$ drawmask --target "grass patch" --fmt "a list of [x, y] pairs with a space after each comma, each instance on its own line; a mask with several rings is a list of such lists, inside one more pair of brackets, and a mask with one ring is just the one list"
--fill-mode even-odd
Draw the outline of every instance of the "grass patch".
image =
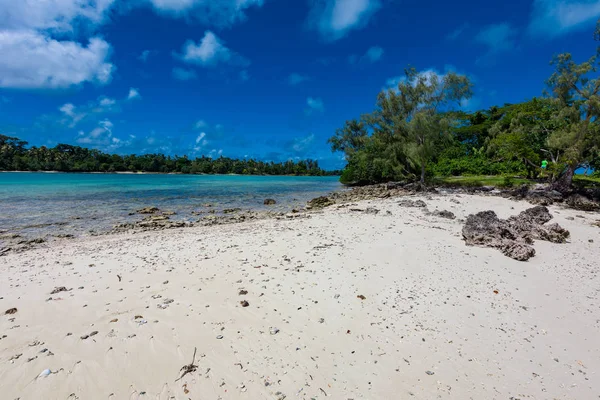
[[573, 180], [574, 185], [583, 188], [600, 188], [600, 177], [592, 177], [588, 176], [576, 175]]
[[504, 188], [518, 186], [525, 184], [533, 184], [537, 182], [519, 177], [498, 175], [494, 176], [477, 175], [475, 176], [461, 176], [437, 177], [432, 180], [432, 184], [455, 187], [476, 187], [487, 186], [502, 187]]

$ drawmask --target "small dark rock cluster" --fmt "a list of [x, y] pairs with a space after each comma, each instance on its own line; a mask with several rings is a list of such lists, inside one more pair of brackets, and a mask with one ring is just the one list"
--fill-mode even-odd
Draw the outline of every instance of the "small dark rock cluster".
[[308, 209], [321, 209], [332, 205], [336, 202], [325, 196], [321, 196], [313, 199], [308, 202], [307, 210]]
[[553, 218], [545, 206], [536, 206], [506, 220], [499, 219], [495, 212], [490, 210], [468, 216], [462, 231], [463, 237], [467, 245], [497, 248], [505, 255], [519, 261], [525, 261], [534, 256], [536, 252], [532, 246], [534, 240], [543, 240], [555, 243], [565, 243], [570, 236], [569, 232], [557, 224], [545, 225]]

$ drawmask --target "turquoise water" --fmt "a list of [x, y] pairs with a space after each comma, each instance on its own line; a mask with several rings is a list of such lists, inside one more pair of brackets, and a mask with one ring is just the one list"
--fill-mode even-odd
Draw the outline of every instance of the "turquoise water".
[[199, 219], [191, 211], [206, 211], [205, 205], [210, 202], [217, 211], [227, 208], [263, 209], [264, 198], [274, 198], [279, 203], [271, 209], [285, 211], [304, 204], [310, 199], [341, 188], [337, 177], [291, 177], [196, 175], [132, 174], [74, 174], [52, 173], [0, 173], [0, 233], [17, 233], [27, 237], [48, 235], [98, 233], [109, 229], [118, 223], [141, 218], [128, 215], [137, 209], [153, 205], [163, 210], [174, 211], [178, 214], [171, 218], [192, 221]]

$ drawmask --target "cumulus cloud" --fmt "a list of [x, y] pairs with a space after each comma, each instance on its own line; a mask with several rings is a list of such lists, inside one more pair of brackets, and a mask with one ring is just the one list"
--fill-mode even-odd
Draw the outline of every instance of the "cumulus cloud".
[[137, 88], [130, 88], [127, 98], [129, 100], [131, 100], [141, 98], [141, 96]]
[[113, 135], [113, 124], [110, 120], [106, 119], [98, 122], [98, 126], [89, 132], [79, 131], [76, 141], [79, 144], [96, 148], [109, 152], [114, 151], [125, 144], [121, 140]]
[[181, 17], [217, 26], [228, 26], [245, 19], [245, 12], [252, 7], [261, 7], [265, 0], [127, 0], [0, 0], [0, 29], [22, 29], [51, 30], [57, 32], [67, 32], [72, 31], [81, 23], [88, 25], [98, 25], [106, 21], [109, 11], [117, 5], [120, 12], [125, 12], [139, 6], [150, 6], [158, 13], [174, 17]]
[[244, 66], [249, 64], [247, 60], [238, 54], [226, 47], [224, 43], [212, 32], [207, 30], [204, 36], [197, 45], [193, 40], [189, 40], [184, 44], [180, 58], [184, 62], [197, 65], [204, 67], [213, 67], [219, 64], [226, 64]]
[[197, 78], [197, 75], [195, 71], [190, 69], [186, 69], [177, 67], [172, 69], [172, 74], [173, 78], [179, 80], [185, 81], [192, 80]]
[[115, 66], [109, 62], [111, 47], [107, 42], [99, 38], [91, 38], [86, 47], [75, 41], [58, 41], [36, 31], [0, 31], [0, 87], [22, 89], [49, 89], [66, 88], [88, 82], [103, 84], [110, 82]]
[[115, 105], [116, 104], [116, 100], [111, 98], [106, 97], [102, 97], [99, 102], [99, 106], [102, 107], [111, 107]]
[[305, 110], [305, 114], [307, 115], [311, 115], [315, 113], [323, 113], [324, 111], [324, 104], [322, 100], [323, 99], [310, 97], [308, 98], [307, 99], [307, 107]]
[[[62, 89], [88, 82], [103, 84], [109, 83], [115, 67], [109, 60], [111, 46], [103, 39], [92, 37], [87, 44], [67, 39], [73, 32], [79, 37], [91, 37], [100, 25], [107, 22], [111, 11], [127, 12], [136, 7], [150, 6], [157, 12], [217, 26], [230, 25], [245, 18], [245, 12], [252, 7], [261, 7], [265, 0], [133, 0], [129, 1], [119, 0], [0, 0], [0, 87], [24, 89]], [[247, 64], [246, 60], [225, 48], [217, 47], [216, 57], [200, 58], [200, 64], [209, 65], [220, 62]], [[209, 35], [205, 46], [197, 49], [210, 51], [210, 47], [221, 43]], [[145, 63], [154, 52], [146, 49], [137, 57]], [[192, 53], [189, 62], [199, 62]]]
[[334, 41], [342, 38], [348, 34], [352, 29], [360, 29], [366, 26], [373, 15], [380, 9], [381, 5], [380, 0], [314, 0], [309, 16], [308, 24], [313, 29], [317, 30], [326, 41]]
[[46, 124], [53, 124], [57, 123], [61, 125], [65, 125], [71, 128], [76, 126], [83, 121], [96, 123], [104, 115], [111, 113], [117, 113], [121, 111], [121, 107], [128, 99], [119, 100], [101, 95], [99, 98], [81, 105], [76, 105], [72, 103], [66, 103], [59, 108], [60, 115], [44, 115], [41, 120]]
[[76, 23], [82, 22], [93, 25], [102, 23], [105, 19], [107, 12], [117, 0], [0, 0], [0, 29], [11, 30], [49, 30], [59, 32], [65, 32], [72, 31]]
[[531, 36], [556, 37], [565, 34], [571, 31], [582, 29], [591, 26], [600, 16], [600, 1], [596, 0], [534, 0], [533, 7], [528, 32]]
[[85, 112], [79, 112], [76, 107], [76, 106], [71, 103], [66, 103], [58, 109], [63, 115], [64, 119], [62, 120], [65, 125], [66, 123], [69, 127], [73, 127], [84, 118], [86, 117], [87, 113]]

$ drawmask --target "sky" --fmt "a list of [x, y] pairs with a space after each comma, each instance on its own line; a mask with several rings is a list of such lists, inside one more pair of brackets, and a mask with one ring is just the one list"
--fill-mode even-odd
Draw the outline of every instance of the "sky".
[[570, 52], [580, 63], [595, 54], [597, 44], [593, 39], [594, 24], [600, 16], [600, 0], [507, 0], [494, 2], [411, 0], [0, 0], [0, 134], [19, 137], [38, 147], [65, 143], [121, 154], [162, 153], [170, 155], [248, 157], [270, 161], [312, 158], [330, 170], [345, 165], [341, 154], [333, 154], [326, 142], [345, 121], [374, 110], [377, 93], [395, 84], [408, 66], [441, 74], [451, 70], [469, 76], [475, 85], [474, 97], [461, 106], [467, 111], [526, 100], [542, 94], [545, 79], [553, 72], [549, 62], [557, 53]]

